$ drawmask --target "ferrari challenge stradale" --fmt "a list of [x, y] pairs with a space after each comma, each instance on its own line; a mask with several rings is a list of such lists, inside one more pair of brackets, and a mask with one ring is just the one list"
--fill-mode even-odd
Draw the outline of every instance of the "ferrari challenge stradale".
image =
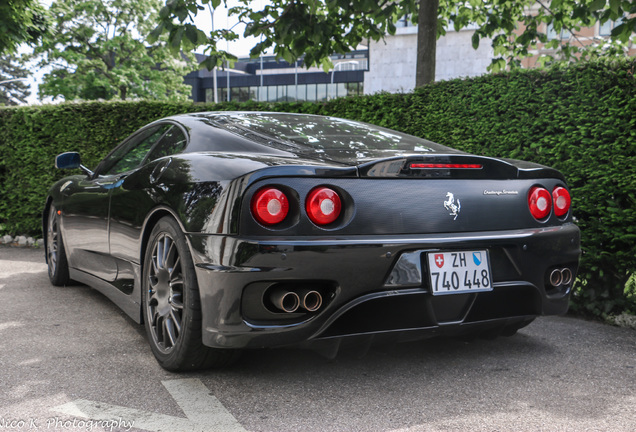
[[79, 153], [67, 152], [56, 157], [57, 168], [81, 169], [82, 173], [61, 179], [50, 189], [43, 214], [48, 272], [53, 285], [63, 285], [72, 280], [95, 287], [136, 321], [145, 325], [150, 346], [159, 363], [168, 370], [185, 370], [224, 365], [233, 359], [237, 350], [290, 345], [332, 351], [344, 342], [403, 341], [442, 335], [511, 335], [540, 315], [565, 314], [578, 266], [581, 235], [572, 220], [569, 189], [561, 172], [532, 163], [472, 155], [397, 131], [345, 119], [301, 114], [246, 112], [209, 112], [175, 116], [152, 122], [122, 142], [92, 170], [82, 165]]

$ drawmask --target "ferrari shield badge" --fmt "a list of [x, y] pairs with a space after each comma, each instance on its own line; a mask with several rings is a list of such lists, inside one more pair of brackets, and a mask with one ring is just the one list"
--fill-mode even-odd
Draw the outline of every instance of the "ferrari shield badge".
[[456, 220], [459, 214], [461, 208], [461, 204], [459, 199], [455, 200], [454, 194], [449, 191], [446, 195], [447, 200], [444, 203], [444, 208], [450, 211], [449, 215], [454, 216], [454, 220]]

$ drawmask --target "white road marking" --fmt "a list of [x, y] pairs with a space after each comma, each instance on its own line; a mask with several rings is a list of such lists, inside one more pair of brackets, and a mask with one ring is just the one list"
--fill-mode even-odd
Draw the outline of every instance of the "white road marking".
[[114, 421], [120, 419], [135, 428], [151, 431], [167, 431], [180, 432], [211, 431], [211, 429], [206, 429], [204, 425], [197, 425], [188, 419], [143, 411], [124, 407], [86, 400], [79, 399], [72, 402], [53, 408], [54, 411], [71, 416], [93, 420]]
[[120, 419], [126, 422], [133, 422], [132, 428], [156, 432], [247, 432], [232, 415], [199, 379], [184, 379], [180, 380], [161, 381], [162, 383], [186, 415], [188, 419], [148, 412], [120, 406], [80, 399], [56, 407], [51, 410], [67, 415], [94, 420], [105, 420], [110, 421]]
[[178, 380], [162, 381], [162, 383], [183, 411], [188, 419], [195, 423], [207, 425], [214, 431], [246, 431], [235, 418], [210, 391], [199, 379], [182, 379]]
[[[17, 274], [35, 274], [40, 273], [47, 270], [47, 265], [44, 263], [36, 263], [25, 261], [19, 261], [5, 260], [3, 259], [0, 263], [0, 277], [4, 278], [5, 277], [13, 276]], [[15, 266], [17, 265], [21, 266], [19, 272], [16, 272]], [[21, 268], [26, 265], [29, 268]]]
[[[3, 322], [5, 323], [0, 323], [0, 331], [13, 328], [21, 327], [25, 324], [23, 324], [19, 322]], [[1, 284], [0, 287], [2, 287]]]

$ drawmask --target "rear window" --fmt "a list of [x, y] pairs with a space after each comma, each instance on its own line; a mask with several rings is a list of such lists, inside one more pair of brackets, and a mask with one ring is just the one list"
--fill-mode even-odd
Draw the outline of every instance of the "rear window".
[[[265, 114], [239, 113], [211, 116], [211, 120], [220, 127], [255, 141], [265, 141], [275, 140], [297, 148], [301, 147], [310, 148], [314, 150], [396, 150], [404, 152], [447, 152], [452, 150], [444, 146], [410, 135], [364, 123], [330, 117], [269, 113]], [[259, 135], [260, 140], [255, 138], [255, 134]]]

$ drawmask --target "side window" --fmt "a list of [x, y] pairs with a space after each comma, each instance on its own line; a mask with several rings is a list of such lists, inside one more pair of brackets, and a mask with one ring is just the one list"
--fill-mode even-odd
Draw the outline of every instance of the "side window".
[[184, 149], [186, 144], [186, 138], [182, 131], [176, 126], [172, 126], [172, 128], [168, 130], [155, 146], [148, 154], [146, 158], [146, 163], [157, 159], [163, 157], [178, 153]]
[[140, 165], [148, 152], [157, 141], [172, 125], [159, 125], [143, 132], [124, 143], [109, 155], [104, 161], [104, 167], [99, 174], [110, 175], [122, 173], [130, 170]]

